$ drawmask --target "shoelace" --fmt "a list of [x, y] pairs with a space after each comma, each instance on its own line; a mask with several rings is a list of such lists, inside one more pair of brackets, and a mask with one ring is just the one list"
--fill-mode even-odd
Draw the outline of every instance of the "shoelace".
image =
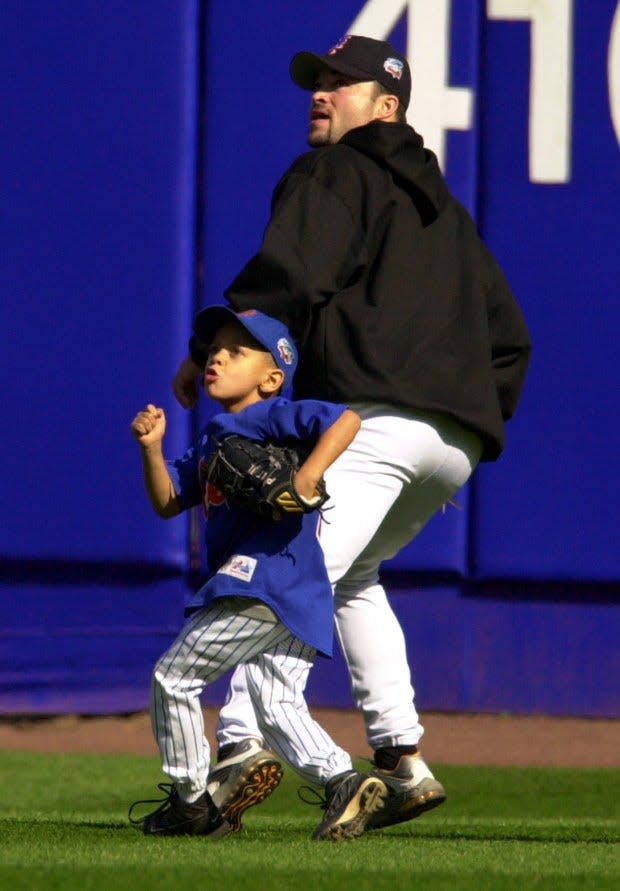
[[[324, 794], [313, 788], [308, 786], [302, 786], [298, 788], [298, 796], [304, 803], [319, 806], [324, 810], [331, 808], [338, 808], [341, 803], [345, 801], [350, 786], [347, 780], [356, 775], [352, 772], [345, 775], [339, 783], [334, 787], [331, 780], [326, 786]], [[314, 800], [306, 798], [300, 793], [308, 791], [314, 798]]]
[[[147, 816], [151, 816], [160, 813], [170, 806], [171, 800], [176, 793], [172, 783], [159, 783], [157, 788], [167, 796], [163, 799], [154, 799], [138, 800], [131, 805], [128, 812], [128, 818], [130, 823], [135, 826], [141, 826], [144, 822]], [[132, 812], [138, 805], [158, 804], [159, 806], [156, 810], [139, 818], [132, 817]]]
[[[328, 801], [325, 795], [320, 792], [316, 789], [306, 785], [298, 787], [297, 792], [298, 797], [303, 803], [319, 807], [324, 810], [328, 807]], [[305, 797], [305, 793], [309, 793], [311, 797]]]

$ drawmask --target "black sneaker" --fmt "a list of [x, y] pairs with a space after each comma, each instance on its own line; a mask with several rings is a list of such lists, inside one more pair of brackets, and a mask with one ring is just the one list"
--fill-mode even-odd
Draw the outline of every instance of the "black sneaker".
[[313, 834], [313, 839], [330, 839], [335, 840], [352, 839], [360, 836], [364, 831], [371, 816], [381, 809], [388, 794], [386, 784], [378, 777], [351, 771], [347, 771], [331, 779], [325, 787], [325, 802], [321, 805], [325, 810], [324, 818]]
[[[157, 786], [167, 797], [162, 800], [146, 800], [134, 802], [130, 807], [128, 816], [131, 824], [141, 829], [144, 834], [169, 835], [211, 835], [217, 837], [230, 833], [230, 827], [206, 791], [194, 802], [190, 803], [180, 800], [176, 787], [172, 784], [161, 783]], [[131, 815], [135, 807], [142, 804], [153, 804], [158, 802], [160, 807], [143, 817], [136, 818]]]

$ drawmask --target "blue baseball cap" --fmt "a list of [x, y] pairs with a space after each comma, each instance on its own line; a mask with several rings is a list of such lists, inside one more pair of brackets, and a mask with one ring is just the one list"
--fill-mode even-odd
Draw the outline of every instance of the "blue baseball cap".
[[212, 342], [218, 329], [231, 321], [235, 321], [242, 325], [252, 336], [259, 343], [272, 355], [277, 366], [285, 375], [287, 384], [291, 382], [296, 369], [298, 359], [296, 347], [287, 327], [280, 321], [255, 309], [250, 309], [237, 313], [229, 306], [215, 305], [202, 310], [195, 317], [193, 325], [194, 338], [190, 342], [190, 349], [193, 355], [197, 352], [205, 353]]

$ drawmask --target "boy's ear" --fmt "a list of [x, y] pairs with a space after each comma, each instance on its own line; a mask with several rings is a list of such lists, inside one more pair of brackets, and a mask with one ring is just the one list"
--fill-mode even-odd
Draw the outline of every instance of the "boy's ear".
[[281, 369], [274, 367], [267, 370], [259, 387], [261, 394], [267, 396], [272, 395], [278, 391], [284, 384], [284, 374]]

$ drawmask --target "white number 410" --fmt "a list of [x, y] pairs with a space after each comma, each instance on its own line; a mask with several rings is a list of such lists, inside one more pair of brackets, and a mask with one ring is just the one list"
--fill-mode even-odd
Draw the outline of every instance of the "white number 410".
[[[531, 51], [529, 109], [529, 173], [531, 181], [541, 183], [561, 183], [570, 180], [571, 152], [573, 50], [573, 0], [487, 0], [486, 11], [490, 20], [529, 21], [531, 25]], [[440, 165], [444, 166], [446, 134], [449, 129], [466, 130], [471, 128], [473, 117], [473, 90], [449, 85], [450, 35], [451, 0], [368, 0], [349, 28], [350, 33], [364, 34], [381, 39], [387, 38], [404, 13], [408, 15], [407, 57], [415, 64], [412, 93], [411, 117], [429, 145], [437, 153]], [[608, 55], [608, 80], [610, 113], [617, 137], [620, 143], [620, 2], [612, 23]]]

